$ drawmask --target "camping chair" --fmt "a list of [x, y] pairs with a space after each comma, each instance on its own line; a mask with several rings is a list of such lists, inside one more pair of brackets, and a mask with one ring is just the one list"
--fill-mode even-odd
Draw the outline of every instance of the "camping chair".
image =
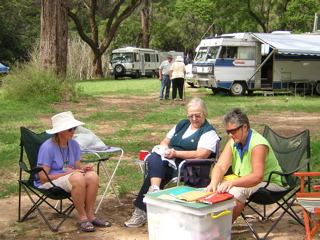
[[[49, 178], [46, 172], [45, 173], [49, 181], [52, 183], [53, 187], [49, 189], [40, 189], [34, 186], [34, 182], [36, 178], [36, 174], [42, 171], [44, 171], [42, 167], [37, 167], [37, 158], [39, 149], [43, 142], [53, 136], [46, 133], [37, 134], [31, 131], [24, 127], [20, 127], [21, 135], [20, 144], [21, 148], [19, 164], [20, 168], [19, 187], [19, 196], [18, 217], [18, 221], [22, 222], [25, 220], [33, 218], [28, 216], [32, 214], [36, 209], [52, 232], [56, 232], [59, 228], [72, 212], [74, 208], [73, 202], [71, 198], [71, 194], [66, 192], [62, 189], [54, 185]], [[45, 218], [44, 211], [40, 209], [43, 203], [45, 203], [54, 211], [59, 214], [64, 215], [62, 219], [57, 225], [56, 227], [53, 227], [46, 216]], [[22, 191], [24, 191], [27, 195], [33, 204], [29, 210], [21, 218], [22, 206]], [[58, 209], [55, 207], [48, 201], [49, 199], [58, 200], [60, 201], [60, 208]], [[62, 203], [63, 199], [68, 199], [70, 202], [69, 206], [63, 210]], [[24, 154], [26, 153], [28, 161], [28, 165], [24, 160]], [[23, 172], [27, 173], [29, 175], [27, 179], [24, 179]]]
[[[113, 183], [113, 180], [116, 174], [118, 168], [122, 159], [124, 153], [123, 149], [116, 147], [106, 146], [104, 142], [90, 130], [85, 128], [81, 126], [78, 126], [73, 138], [75, 140], [79, 143], [82, 153], [89, 154], [94, 154], [99, 159], [95, 160], [80, 160], [84, 163], [93, 162], [97, 162], [97, 170], [98, 176], [100, 171], [100, 167], [102, 167], [104, 173], [107, 178], [108, 182], [102, 196], [94, 213], [97, 214], [98, 211], [110, 187], [110, 185], [118, 201], [120, 206], [122, 206], [119, 196]], [[106, 166], [105, 161], [115, 159], [113, 158], [101, 158], [100, 154], [110, 154], [120, 152], [119, 158], [116, 158], [116, 164], [111, 174], [108, 171]]]
[[[181, 162], [177, 168], [177, 172], [173, 174], [173, 177], [167, 185], [175, 182], [178, 187], [182, 181], [184, 185], [192, 187], [202, 188], [208, 186], [210, 182], [210, 178], [211, 166], [216, 163], [220, 153], [220, 144], [221, 138], [216, 143], [216, 153], [211, 154], [210, 158], [206, 159], [186, 159]], [[147, 160], [150, 154], [145, 157], [144, 162], [144, 179], [148, 172], [147, 165]]]
[[[317, 231], [320, 227], [320, 192], [305, 192], [305, 185], [306, 181], [310, 183], [310, 178], [320, 177], [320, 172], [298, 172], [293, 175], [301, 178], [300, 185], [300, 192], [296, 193], [296, 198], [298, 202], [302, 207], [306, 236], [306, 240], [311, 240], [315, 235]], [[311, 188], [316, 191], [320, 189], [320, 185], [315, 185]], [[318, 220], [314, 219], [318, 217]], [[308, 178], [308, 180], [305, 179]]]
[[[281, 214], [262, 238], [260, 238], [258, 234], [245, 216], [243, 211], [241, 214], [243, 218], [257, 239], [265, 239], [286, 213], [292, 217], [303, 226], [304, 224], [292, 208], [295, 199], [294, 198], [296, 192], [300, 190], [299, 179], [292, 175], [307, 166], [307, 171], [309, 171], [310, 151], [310, 145], [309, 130], [306, 130], [294, 136], [286, 138], [278, 135], [267, 126], [265, 126], [263, 135], [269, 142], [275, 154], [283, 173], [274, 171], [270, 173], [267, 184], [249, 197], [245, 205], [245, 206], [250, 208], [256, 213], [257, 213], [262, 220], [267, 220], [279, 210], [283, 210]], [[281, 176], [283, 185], [286, 189], [284, 191], [276, 192], [268, 190], [267, 187], [273, 174], [277, 174]], [[266, 206], [271, 204], [275, 204], [278, 206], [269, 214], [266, 213]], [[252, 202], [263, 206], [263, 214], [253, 207]]]
[[212, 165], [216, 163], [219, 157], [220, 153], [220, 140], [221, 142], [220, 138], [216, 143], [216, 152], [210, 156], [210, 159], [188, 159], [184, 160], [179, 164], [177, 178], [177, 186], [181, 185], [180, 184], [180, 180], [184, 182], [184, 185], [194, 187], [201, 188], [206, 187], [209, 185], [210, 181], [210, 174]]

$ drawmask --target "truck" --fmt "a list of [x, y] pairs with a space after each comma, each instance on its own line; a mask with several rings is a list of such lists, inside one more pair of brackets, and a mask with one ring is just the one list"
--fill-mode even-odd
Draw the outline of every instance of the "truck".
[[287, 31], [276, 31], [271, 33], [254, 33], [248, 32], [223, 34], [217, 37], [209, 39], [202, 39], [196, 50], [196, 54], [193, 64], [192, 70], [194, 85], [198, 87], [203, 87], [211, 89], [213, 93], [226, 92], [231, 95], [236, 96], [241, 96], [246, 93], [251, 94], [255, 91], [274, 91], [301, 92], [320, 95], [320, 34], [293, 34]]
[[109, 68], [112, 76], [113, 74], [116, 80], [120, 77], [125, 77], [138, 78], [143, 76], [146, 77], [155, 78], [158, 74], [158, 69], [162, 61], [166, 60], [169, 53], [173, 56], [173, 62], [178, 55], [184, 56], [183, 52], [179, 52], [173, 51], [165, 52], [157, 50], [146, 48], [128, 47], [121, 48], [113, 50], [112, 53]]

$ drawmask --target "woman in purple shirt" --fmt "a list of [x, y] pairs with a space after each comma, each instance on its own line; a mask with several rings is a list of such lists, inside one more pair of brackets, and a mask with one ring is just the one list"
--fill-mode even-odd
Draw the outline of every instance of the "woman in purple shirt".
[[[45, 131], [49, 134], [54, 134], [54, 136], [43, 143], [39, 149], [38, 160], [38, 165], [44, 169], [53, 183], [68, 192], [70, 192], [76, 209], [78, 213], [78, 220], [77, 225], [82, 231], [91, 232], [95, 231], [94, 226], [103, 227], [107, 227], [111, 226], [111, 223], [95, 217], [94, 212], [94, 203], [95, 203], [98, 190], [99, 179], [97, 173], [93, 170], [94, 164], [89, 164], [83, 167], [80, 164], [81, 150], [78, 143], [72, 139], [77, 126], [85, 124], [75, 119], [70, 111], [57, 114], [51, 118], [52, 124], [52, 129]], [[39, 174], [39, 180], [35, 184], [36, 187], [47, 189], [52, 187], [52, 185], [48, 180], [44, 172], [42, 170]]]

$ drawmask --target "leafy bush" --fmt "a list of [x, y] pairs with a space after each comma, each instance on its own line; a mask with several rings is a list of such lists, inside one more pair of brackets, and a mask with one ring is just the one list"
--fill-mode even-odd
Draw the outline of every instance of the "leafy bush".
[[71, 80], [65, 79], [58, 76], [52, 71], [41, 69], [34, 63], [19, 66], [12, 70], [9, 75], [3, 78], [3, 82], [4, 98], [11, 100], [15, 100], [27, 102], [48, 103], [52, 103], [64, 100], [70, 100], [74, 98], [75, 94], [75, 86]]

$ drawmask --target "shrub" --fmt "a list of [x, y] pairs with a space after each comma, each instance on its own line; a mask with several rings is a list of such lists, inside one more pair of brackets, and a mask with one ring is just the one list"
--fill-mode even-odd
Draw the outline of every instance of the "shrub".
[[52, 71], [40, 69], [34, 62], [30, 64], [25, 64], [17, 67], [11, 71], [9, 75], [3, 78], [3, 84], [4, 96], [6, 99], [23, 101], [26, 102], [51, 103], [73, 99], [75, 95], [75, 87], [74, 83], [70, 80], [62, 78], [58, 76]]

